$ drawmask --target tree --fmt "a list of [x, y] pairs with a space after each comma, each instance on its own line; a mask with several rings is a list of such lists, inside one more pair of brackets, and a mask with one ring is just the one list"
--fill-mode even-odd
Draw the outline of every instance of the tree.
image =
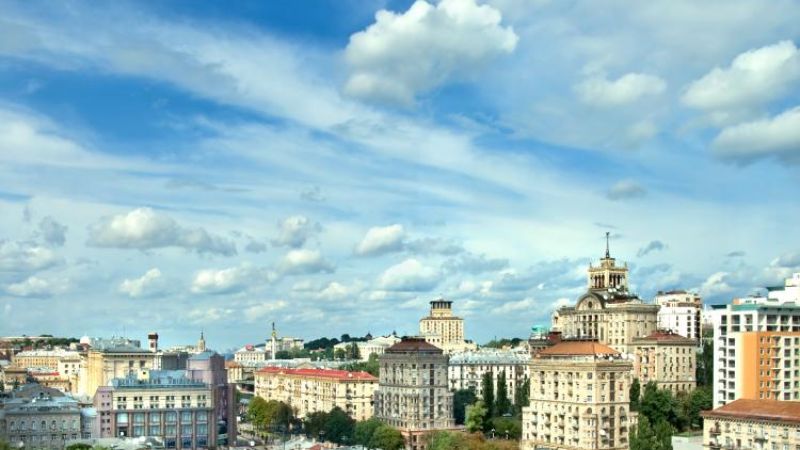
[[477, 398], [474, 389], [470, 388], [455, 391], [453, 397], [455, 422], [458, 426], [464, 424], [466, 413], [466, 407], [476, 402]]
[[66, 447], [66, 450], [91, 450], [92, 446], [88, 444], [82, 443], [75, 443], [77, 444], [72, 444]]
[[307, 436], [312, 437], [319, 437], [324, 430], [328, 417], [328, 413], [320, 411], [309, 413], [306, 417], [304, 422], [305, 426], [305, 432]]
[[0, 393], [4, 393], [5, 391], [5, 385], [4, 381], [0, 380]]
[[650, 382], [645, 385], [644, 393], [642, 396], [640, 406], [640, 416], [646, 416], [651, 424], [656, 424], [664, 419], [671, 424], [677, 424], [678, 420], [675, 402], [671, 392], [667, 390], [658, 389], [656, 382]]
[[479, 400], [473, 404], [466, 407], [466, 413], [465, 424], [467, 431], [472, 433], [482, 431], [489, 422], [488, 417], [488, 411], [483, 400]]
[[494, 407], [495, 403], [494, 398], [494, 385], [492, 371], [483, 374], [482, 379], [482, 399], [485, 406], [487, 410], [487, 417], [494, 417]]
[[354, 443], [362, 446], [369, 447], [376, 430], [384, 424], [381, 421], [374, 417], [364, 421], [357, 422], [354, 429]]
[[291, 353], [289, 351], [285, 350], [280, 350], [276, 352], [275, 359], [280, 360], [285, 360], [292, 359]]
[[0, 450], [12, 450], [12, 449], [11, 445], [7, 442], [3, 440], [0, 440]]
[[633, 411], [638, 411], [640, 407], [641, 386], [638, 378], [634, 378], [629, 390], [630, 408]]
[[518, 384], [515, 391], [514, 396], [514, 404], [517, 415], [521, 415], [522, 409], [530, 404], [530, 379], [527, 377], [525, 377], [523, 382]]
[[343, 349], [342, 348], [338, 348], [334, 350], [334, 358], [336, 359], [343, 360], [347, 357], [347, 352]]
[[637, 427], [631, 430], [630, 441], [630, 450], [672, 450], [671, 438], [672, 434], [672, 428], [667, 422], [663, 420], [657, 423], [655, 427], [651, 426], [650, 420], [646, 417], [640, 416]]
[[439, 431], [430, 434], [428, 437], [428, 450], [447, 450], [464, 449], [466, 446], [466, 437], [462, 435], [445, 431]]
[[511, 408], [511, 403], [509, 399], [506, 381], [506, 376], [505, 369], [499, 373], [497, 384], [497, 393], [494, 411], [495, 415], [500, 416], [510, 412]]
[[380, 426], [375, 430], [369, 445], [370, 448], [378, 448], [384, 450], [400, 450], [404, 448], [405, 443], [402, 434], [397, 429], [385, 424]]
[[673, 428], [670, 424], [665, 421], [659, 421], [654, 428], [655, 446], [654, 448], [657, 450], [673, 450], [672, 444], [672, 440]]
[[348, 414], [338, 407], [334, 407], [328, 414], [327, 420], [323, 428], [325, 439], [338, 444], [341, 444], [349, 440], [352, 444], [353, 433], [354, 435], [355, 422]]
[[712, 386], [713, 382], [714, 366], [713, 344], [709, 341], [704, 340], [702, 346], [702, 351], [697, 355], [696, 374], [696, 378], [698, 387], [703, 386]]
[[253, 425], [257, 433], [262, 428], [267, 416], [267, 402], [261, 396], [256, 396], [251, 399], [247, 412], [247, 417]]
[[360, 360], [361, 359], [360, 350], [356, 342], [352, 342], [349, 347], [349, 355], [350, 359], [356, 360]]
[[505, 417], [496, 417], [491, 420], [491, 426], [495, 431], [495, 435], [499, 437], [507, 437], [510, 439], [518, 440], [521, 436], [522, 432], [522, 426], [521, 419], [517, 419]]

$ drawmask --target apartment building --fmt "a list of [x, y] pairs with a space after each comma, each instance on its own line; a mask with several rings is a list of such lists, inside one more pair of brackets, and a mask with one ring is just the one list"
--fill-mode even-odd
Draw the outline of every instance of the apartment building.
[[427, 448], [426, 435], [433, 431], [454, 429], [453, 395], [448, 388], [448, 355], [440, 348], [426, 341], [425, 337], [404, 337], [400, 342], [387, 349], [380, 358], [379, 386], [374, 395], [374, 415], [383, 422], [398, 429], [404, 437], [407, 450], [423, 450]]
[[23, 351], [13, 355], [12, 363], [15, 367], [26, 368], [46, 368], [55, 372], [59, 370], [60, 363], [69, 361], [70, 366], [80, 361], [80, 356], [78, 352], [59, 349], [53, 350], [37, 350]]
[[86, 360], [86, 376], [81, 376], [79, 392], [92, 396], [100, 386], [108, 386], [112, 379], [136, 377], [144, 377], [150, 370], [154, 369], [155, 353], [129, 344], [103, 346], [99, 348], [93, 347], [88, 353]]
[[702, 314], [703, 306], [702, 299], [698, 294], [689, 292], [682, 290], [672, 290], [674, 291], [660, 292], [654, 297], [653, 303], [660, 306], [657, 316], [659, 329], [663, 329], [670, 330], [674, 333], [696, 341], [698, 346], [702, 337], [702, 325], [703, 319]]
[[[800, 272], [785, 281], [784, 286], [768, 288], [767, 296], [751, 297], [733, 300], [731, 304], [712, 306], [712, 321], [714, 325], [714, 406], [718, 407], [737, 399], [760, 392], [762, 385], [776, 383], [778, 387], [778, 400], [795, 399], [794, 379], [798, 379], [800, 367], [794, 367], [794, 335], [772, 335], [773, 340], [766, 335], [744, 335], [756, 332], [785, 333], [800, 333]], [[765, 354], [775, 355], [781, 358], [766, 362]], [[762, 344], [762, 338], [771, 340]], [[743, 364], [752, 364], [746, 370]]]
[[497, 391], [499, 378], [501, 373], [505, 373], [506, 387], [509, 397], [513, 403], [516, 390], [529, 376], [529, 369], [530, 357], [528, 352], [523, 353], [511, 351], [487, 350], [479, 350], [451, 355], [448, 366], [448, 377], [450, 390], [472, 389], [478, 397], [483, 397], [483, 390], [482, 379], [486, 373], [491, 373], [495, 394]]
[[757, 449], [794, 450], [800, 448], [800, 402], [789, 401], [738, 399], [711, 411], [701, 413], [704, 419], [703, 448], [711, 450]]
[[81, 412], [78, 402], [70, 397], [63, 396], [51, 396], [40, 391], [40, 395], [33, 397], [22, 397], [5, 400], [3, 407], [0, 411], [0, 440], [4, 440], [16, 448], [63, 449], [66, 441], [81, 438]]
[[464, 319], [454, 315], [452, 309], [452, 301], [439, 298], [430, 302], [430, 311], [428, 316], [424, 317], [420, 320], [420, 335], [424, 337], [426, 341], [442, 349], [447, 353], [452, 353], [477, 349], [477, 345], [464, 339]]
[[313, 412], [327, 412], [338, 406], [356, 420], [365, 420], [373, 416], [373, 397], [378, 385], [378, 379], [366, 372], [353, 372], [329, 369], [298, 369], [267, 367], [257, 371], [255, 375], [255, 394], [267, 400], [275, 400], [284, 402], [296, 409], [298, 417], [304, 417]]
[[530, 363], [531, 383], [530, 406], [523, 408], [521, 450], [577, 450], [600, 449], [627, 450], [629, 446], [629, 429], [631, 425], [629, 406], [629, 390], [632, 379], [632, 363], [612, 348], [594, 341], [564, 341], [538, 353]]
[[661, 389], [668, 389], [675, 394], [682, 391], [689, 392], [696, 388], [696, 377], [697, 341], [679, 335], [670, 330], [658, 330], [643, 338], [635, 338], [632, 345], [633, 367], [633, 377], [639, 379], [640, 383], [645, 384], [651, 381], [656, 382]]

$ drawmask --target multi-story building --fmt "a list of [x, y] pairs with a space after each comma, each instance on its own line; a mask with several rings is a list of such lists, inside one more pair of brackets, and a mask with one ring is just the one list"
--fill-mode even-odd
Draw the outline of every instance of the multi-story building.
[[794, 450], [800, 447], [800, 402], [790, 401], [739, 399], [711, 411], [701, 413], [704, 419], [703, 448], [711, 450], [742, 449], [759, 449]]
[[193, 449], [215, 447], [217, 443], [217, 427], [215, 423], [214, 388], [201, 381], [189, 379], [184, 371], [152, 371], [144, 378], [131, 377], [112, 380], [109, 386], [100, 386], [94, 398], [100, 438], [119, 437], [154, 437], [159, 439], [167, 449]]
[[186, 371], [187, 377], [195, 381], [199, 381], [211, 387], [212, 391], [214, 408], [213, 412], [219, 439], [221, 444], [235, 443], [237, 436], [237, 426], [236, 415], [238, 406], [236, 401], [235, 384], [228, 383], [224, 357], [210, 350], [205, 350], [190, 357], [187, 363]]
[[735, 352], [735, 398], [754, 399], [789, 400], [800, 401], [800, 352], [800, 332], [786, 332], [754, 331], [756, 332], [741, 332], [736, 340]]
[[628, 437], [631, 424], [628, 393], [632, 378], [632, 363], [611, 347], [592, 341], [563, 341], [551, 347], [542, 350], [532, 359], [530, 368], [531, 378], [530, 406], [523, 408], [521, 450], [551, 449], [556, 450], [577, 450], [600, 449], [628, 450], [629, 446]]
[[633, 362], [633, 376], [643, 384], [653, 381], [662, 389], [668, 389], [675, 394], [682, 391], [689, 392], [696, 387], [696, 371], [697, 341], [676, 334], [670, 330], [659, 330], [645, 337], [634, 339], [632, 348]]
[[341, 349], [347, 352], [354, 343], [358, 347], [359, 353], [359, 359], [362, 361], [368, 361], [371, 355], [380, 355], [389, 347], [400, 341], [400, 338], [395, 335], [397, 334], [391, 334], [393, 335], [381, 336], [364, 341], [354, 342], [345, 342], [334, 345], [334, 349]]
[[382, 421], [398, 429], [404, 437], [407, 450], [423, 450], [427, 448], [426, 434], [434, 431], [454, 428], [453, 394], [448, 390], [448, 357], [442, 349], [429, 343], [423, 337], [404, 337], [400, 342], [387, 349], [380, 358], [379, 386], [375, 393], [375, 416]]
[[4, 440], [15, 447], [38, 449], [63, 449], [66, 441], [81, 438], [81, 412], [78, 402], [70, 397], [62, 396], [51, 396], [41, 393], [34, 397], [19, 397], [6, 400], [0, 413], [0, 440]]
[[441, 298], [430, 302], [430, 314], [420, 320], [420, 335], [424, 337], [426, 341], [442, 349], [447, 353], [451, 353], [470, 350], [474, 350], [478, 347], [473, 343], [464, 339], [464, 322], [463, 318], [455, 316], [452, 311], [452, 301], [446, 300]]
[[472, 389], [478, 397], [483, 397], [483, 389], [482, 380], [485, 374], [491, 373], [495, 394], [497, 391], [499, 378], [501, 373], [505, 374], [507, 392], [512, 403], [515, 399], [514, 393], [529, 377], [529, 367], [530, 357], [527, 351], [523, 353], [511, 351], [485, 350], [459, 353], [451, 356], [449, 361], [448, 370], [449, 385], [451, 390]]
[[108, 386], [111, 380], [118, 378], [143, 377], [154, 368], [155, 354], [147, 350], [127, 344], [104, 346], [100, 348], [93, 347], [88, 353], [86, 360], [86, 376], [81, 375], [81, 387], [79, 391], [85, 395], [93, 396], [99, 386]]
[[588, 291], [578, 299], [576, 305], [559, 308], [553, 315], [553, 330], [560, 331], [565, 338], [583, 338], [596, 339], [601, 343], [609, 346], [621, 353], [631, 353], [633, 339], [648, 336], [657, 329], [659, 305], [647, 304], [628, 290], [628, 271], [627, 264], [618, 267], [607, 246], [605, 257], [601, 259], [599, 266], [590, 265], [588, 271]]
[[696, 293], [687, 292], [682, 290], [673, 290], [675, 291], [659, 292], [655, 297], [653, 302], [661, 307], [658, 312], [658, 327], [661, 329], [671, 330], [675, 334], [694, 340], [699, 344], [702, 336], [702, 312], [703, 306], [701, 297]]
[[248, 362], [258, 362], [270, 360], [270, 353], [262, 347], [249, 344], [234, 352], [234, 361], [239, 363]]
[[24, 368], [46, 368], [55, 371], [59, 371], [59, 364], [63, 361], [69, 361], [72, 363], [80, 361], [80, 357], [79, 352], [60, 349], [54, 350], [37, 350], [23, 351], [13, 356], [12, 363], [14, 366]]
[[[795, 339], [792, 335], [744, 335], [755, 332], [788, 333], [800, 333], [800, 272], [785, 281], [785, 286], [769, 288], [767, 296], [736, 299], [730, 304], [713, 306], [714, 342], [714, 406], [718, 407], [737, 399], [759, 393], [762, 383], [776, 386], [778, 398], [772, 397], [777, 400], [796, 400], [794, 382], [800, 375], [793, 359]], [[767, 354], [782, 358], [768, 362], [762, 357]], [[761, 338], [770, 340], [762, 345], [779, 345], [774, 349], [762, 346]], [[752, 364], [748, 369], [743, 364]]]
[[378, 386], [378, 379], [366, 372], [351, 372], [342, 370], [322, 369], [296, 369], [268, 367], [255, 372], [255, 394], [267, 400], [275, 400], [284, 402], [296, 409], [298, 417], [304, 417], [313, 412], [327, 412], [338, 406], [356, 420], [365, 420], [373, 416], [372, 402], [374, 393]]

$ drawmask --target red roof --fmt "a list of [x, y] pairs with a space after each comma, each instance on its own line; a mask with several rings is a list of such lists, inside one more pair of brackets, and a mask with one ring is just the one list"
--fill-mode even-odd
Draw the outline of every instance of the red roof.
[[634, 341], [639, 340], [646, 340], [669, 341], [684, 341], [688, 343], [695, 343], [695, 341], [691, 339], [675, 333], [670, 330], [656, 330], [649, 335], [645, 337], [635, 338]]
[[593, 341], [561, 341], [560, 343], [545, 349], [537, 353], [537, 357], [544, 356], [552, 356], [595, 355], [618, 355], [619, 352], [603, 344]]
[[756, 399], [739, 399], [711, 411], [706, 411], [701, 414], [707, 419], [718, 418], [732, 418], [758, 420], [800, 423], [800, 402], [794, 401], [760, 400]]
[[408, 352], [419, 353], [429, 353], [442, 354], [444, 350], [429, 343], [422, 337], [403, 337], [401, 341], [384, 350], [385, 353], [404, 353]]
[[343, 370], [325, 369], [299, 369], [272, 367], [264, 367], [257, 372], [261, 373], [276, 374], [304, 377], [309, 377], [335, 379], [341, 381], [353, 380], [366, 381], [378, 381], [378, 379], [369, 373], [361, 371], [353, 372]]

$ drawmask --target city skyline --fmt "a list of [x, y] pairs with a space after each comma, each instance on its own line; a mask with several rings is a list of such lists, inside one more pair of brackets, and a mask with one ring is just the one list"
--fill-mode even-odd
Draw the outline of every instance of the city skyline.
[[454, 314], [465, 318], [465, 337], [483, 343], [495, 337], [526, 336], [533, 324], [549, 323], [554, 306], [573, 304], [586, 289], [586, 268], [605, 254], [604, 233], [611, 232], [611, 256], [630, 265], [630, 288], [649, 302], [659, 290], [695, 289], [706, 303], [721, 303], [777, 283], [800, 269], [800, 246], [790, 237], [798, 220], [800, 144], [800, 9], [794, 1], [609, 3], [447, 0], [437, 3], [378, 0], [224, 5], [197, 2], [88, 4], [84, 2], [42, 5], [0, 1], [0, 327], [0, 335], [39, 334], [144, 337], [157, 330], [166, 345], [193, 343], [204, 329], [210, 348], [224, 350], [268, 339], [272, 321], [281, 335], [307, 338], [390, 333], [415, 334], [430, 301], [441, 296], [453, 301]]

